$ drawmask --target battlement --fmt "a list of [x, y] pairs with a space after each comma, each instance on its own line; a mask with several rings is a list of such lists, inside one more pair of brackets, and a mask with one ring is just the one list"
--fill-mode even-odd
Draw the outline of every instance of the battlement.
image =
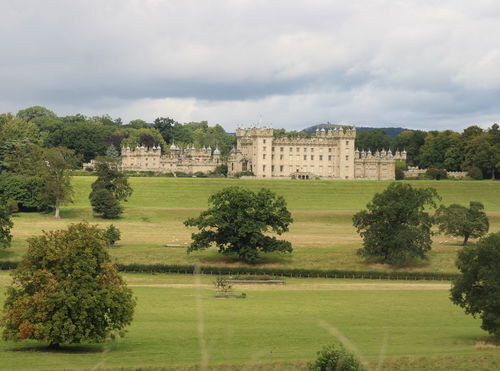
[[329, 129], [327, 130], [324, 128], [320, 129], [316, 129], [314, 136], [317, 137], [339, 138], [354, 139], [356, 136], [356, 129], [354, 128], [349, 128], [345, 129], [339, 128]]
[[255, 127], [251, 127], [253, 128], [240, 128], [236, 130], [236, 136], [239, 137], [273, 137], [274, 130], [271, 128], [265, 127], [261, 128]]
[[394, 151], [394, 155], [390, 149], [387, 151], [384, 149], [381, 151], [376, 150], [373, 154], [370, 150], [366, 151], [364, 150], [360, 151], [356, 148], [355, 155], [355, 159], [377, 159], [400, 160], [406, 160], [407, 154], [405, 150], [401, 151]]

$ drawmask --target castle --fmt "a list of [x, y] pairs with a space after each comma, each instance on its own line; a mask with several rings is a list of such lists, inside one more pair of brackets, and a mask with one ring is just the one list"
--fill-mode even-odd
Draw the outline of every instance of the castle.
[[183, 172], [193, 174], [197, 172], [207, 173], [214, 170], [218, 166], [222, 164], [221, 153], [217, 148], [213, 151], [210, 147], [199, 149], [193, 147], [189, 147], [182, 150], [174, 144], [172, 144], [168, 153], [162, 155], [160, 145], [150, 148], [143, 146], [138, 146], [132, 149], [129, 147], [123, 147], [121, 153], [122, 161], [121, 170], [141, 171], [168, 172], [174, 173], [177, 172]]
[[[253, 173], [256, 178], [321, 179], [348, 179], [395, 180], [395, 164], [397, 160], [406, 160], [406, 152], [378, 151], [374, 152], [355, 149], [356, 129], [317, 130], [310, 138], [300, 138], [274, 137], [273, 128], [248, 128], [236, 130], [237, 146], [231, 151], [228, 161], [228, 176], [233, 177], [240, 173]], [[183, 172], [193, 174], [197, 172], [209, 173], [223, 163], [220, 152], [217, 148], [212, 152], [211, 148], [196, 149], [192, 146], [182, 150], [173, 143], [168, 153], [162, 155], [161, 146], [146, 147], [142, 145], [132, 149], [128, 147], [122, 147], [122, 170], [166, 172]]]
[[238, 129], [236, 133], [237, 139], [237, 147], [231, 151], [228, 163], [228, 175], [233, 176], [238, 173], [245, 172], [252, 172], [256, 178], [334, 179], [395, 180], [395, 160], [406, 160], [406, 152], [377, 151], [373, 153], [369, 150], [365, 152], [355, 149], [356, 129], [349, 129], [317, 130], [311, 138], [300, 138], [274, 137], [273, 128], [255, 128]]

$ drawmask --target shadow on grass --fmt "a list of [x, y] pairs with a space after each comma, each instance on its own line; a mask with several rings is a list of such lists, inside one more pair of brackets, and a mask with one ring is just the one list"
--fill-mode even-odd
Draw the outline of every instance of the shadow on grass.
[[8, 259], [14, 257], [16, 255], [15, 252], [7, 250], [7, 251], [2, 249], [1, 251], [0, 249], [0, 260]]
[[66, 354], [87, 354], [100, 353], [104, 351], [103, 345], [62, 345], [58, 348], [52, 348], [47, 345], [39, 344], [41, 345], [18, 346], [20, 347], [8, 348], [4, 351], [17, 352], [32, 352], [43, 353]]
[[395, 271], [413, 269], [419, 269], [424, 268], [430, 266], [431, 262], [430, 259], [427, 260], [415, 258], [409, 260], [404, 263], [396, 264], [391, 264], [385, 263], [379, 258], [366, 258], [360, 262], [371, 269], [375, 268], [376, 270], [391, 271]]

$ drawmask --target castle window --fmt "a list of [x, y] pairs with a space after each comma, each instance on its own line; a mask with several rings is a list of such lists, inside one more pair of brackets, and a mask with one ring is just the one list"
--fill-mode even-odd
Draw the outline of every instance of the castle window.
[[332, 148], [328, 148], [328, 152], [331, 153], [332, 152]]
[[322, 153], [323, 152], [323, 148], [319, 148], [319, 152]]
[[322, 161], [323, 160], [323, 156], [321, 155], [319, 155], [319, 160]]
[[280, 172], [283, 172], [284, 166], [282, 165], [280, 165]]
[[271, 166], [271, 171], [274, 172], [274, 165]]
[[332, 160], [332, 156], [330, 154], [328, 157], [329, 162], [330, 161]]
[[266, 151], [266, 146], [263, 146], [263, 151]]
[[272, 147], [272, 152], [276, 151], [275, 150], [275, 147]]
[[328, 172], [329, 174], [333, 173], [333, 167], [331, 166], [328, 167]]
[[267, 170], [266, 169], [266, 165], [263, 165], [263, 171]]
[[309, 156], [311, 157], [311, 160], [314, 160], [314, 155]]
[[266, 139], [264, 139], [263, 142], [263, 144], [266, 144]]
[[273, 153], [271, 159], [274, 159], [274, 155]]
[[305, 155], [303, 156], [304, 160], [307, 160], [307, 155]]
[[280, 160], [283, 160], [284, 158], [284, 156], [282, 155], [280, 155]]
[[293, 161], [293, 155], [290, 155], [289, 158], [290, 161]]
[[289, 150], [291, 153], [293, 151], [293, 147], [290, 147]]
[[346, 154], [346, 160], [350, 159], [349, 158], [348, 154], [347, 156]]
[[280, 152], [283, 152], [284, 151], [284, 147], [280, 147]]
[[312, 148], [311, 147], [310, 152], [314, 152], [314, 148]]
[[263, 154], [263, 159], [266, 159], [266, 154]]
[[299, 152], [300, 150], [300, 148], [298, 146], [296, 149], [296, 152]]
[[307, 152], [307, 148], [305, 146], [304, 148], [304, 152]]
[[349, 141], [346, 141], [346, 145], [349, 145]]

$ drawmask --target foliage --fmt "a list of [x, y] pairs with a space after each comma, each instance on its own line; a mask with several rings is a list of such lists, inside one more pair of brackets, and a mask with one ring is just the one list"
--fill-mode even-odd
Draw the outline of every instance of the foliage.
[[438, 198], [436, 190], [432, 188], [417, 189], [406, 183], [398, 183], [394, 182], [389, 185], [385, 191], [375, 194], [372, 201], [367, 205], [367, 210], [362, 210], [353, 216], [353, 223], [363, 240], [363, 247], [357, 252], [362, 256], [380, 258], [383, 262], [391, 264], [404, 264], [415, 258], [426, 259], [426, 254], [431, 248], [431, 237], [432, 217], [424, 211], [425, 205], [436, 206], [433, 198]]
[[425, 173], [427, 178], [435, 180], [439, 180], [446, 179], [448, 178], [446, 169], [430, 168]]
[[65, 203], [72, 201], [72, 194], [71, 179], [69, 170], [74, 168], [78, 162], [78, 158], [73, 150], [61, 147], [45, 149], [43, 156], [43, 165], [40, 169], [39, 173], [44, 182], [44, 190], [41, 196], [47, 200], [48, 205], [55, 209], [55, 218], [60, 218], [60, 206]]
[[19, 175], [8, 173], [2, 173], [0, 176], [0, 194], [4, 199], [16, 201], [21, 211], [31, 211], [35, 210], [42, 211], [49, 209], [48, 200], [42, 196], [45, 187], [43, 179], [37, 176]]
[[112, 224], [105, 230], [104, 235], [108, 243], [108, 247], [114, 247], [116, 243], [116, 242], [120, 240], [121, 234], [120, 230]]
[[12, 285], [7, 292], [2, 323], [4, 327], [3, 336], [5, 340], [21, 341], [31, 339], [47, 342], [52, 346], [85, 342], [104, 342], [111, 332], [120, 331], [131, 322], [135, 303], [130, 290], [120, 276], [105, 250], [106, 241], [103, 230], [85, 223], [71, 225], [65, 230], [46, 232], [42, 235], [28, 240], [29, 247], [21, 263], [14, 273]]
[[211, 173], [211, 174], [218, 175], [222, 175], [226, 177], [227, 177], [228, 170], [228, 166], [225, 164], [224, 164], [217, 166]]
[[483, 174], [481, 170], [477, 167], [472, 167], [468, 170], [467, 174], [469, 177], [475, 180], [482, 180], [483, 178]]
[[127, 176], [122, 172], [118, 170], [117, 164], [113, 161], [106, 158], [99, 158], [96, 162], [96, 169], [97, 179], [92, 185], [92, 190], [89, 196], [94, 212], [101, 215], [103, 218], [110, 219], [117, 218], [123, 212], [123, 208], [120, 206], [119, 201], [124, 200], [125, 202], [132, 193], [132, 189], [128, 182]]
[[219, 248], [219, 252], [223, 254], [231, 254], [235, 253], [243, 260], [253, 262], [258, 258], [260, 252], [269, 252], [273, 251], [286, 252], [292, 252], [292, 247], [290, 242], [263, 234], [270, 229], [275, 233], [280, 235], [288, 231], [289, 224], [293, 222], [290, 212], [287, 210], [284, 198], [276, 195], [268, 189], [263, 188], [257, 192], [238, 187], [228, 187], [210, 196], [209, 201], [212, 206], [207, 210], [202, 212], [199, 217], [188, 219], [183, 223], [187, 226], [196, 226], [201, 232], [192, 234], [193, 241], [188, 249], [188, 252], [207, 248], [213, 243]]
[[436, 212], [436, 221], [439, 225], [440, 232], [454, 236], [464, 237], [463, 245], [465, 245], [470, 237], [475, 238], [481, 237], [488, 232], [489, 226], [489, 222], [484, 210], [483, 203], [471, 201], [468, 208], [458, 204], [453, 204], [447, 207], [441, 205]]
[[405, 179], [405, 175], [404, 170], [403, 170], [398, 167], [396, 167], [395, 170], [395, 180], [403, 180]]
[[389, 149], [391, 145], [391, 140], [386, 134], [384, 130], [379, 129], [375, 129], [370, 131], [362, 131], [356, 134], [356, 148], [367, 150], [376, 150]]
[[489, 235], [483, 238], [476, 244], [472, 246], [465, 247], [458, 253], [457, 266], [462, 275], [453, 281], [450, 298], [453, 303], [463, 308], [466, 313], [481, 318], [482, 322], [481, 328], [500, 339], [500, 231]]
[[11, 231], [13, 224], [11, 218], [11, 214], [8, 206], [6, 202], [0, 198], [0, 248], [6, 248], [10, 246], [12, 238]]
[[52, 111], [44, 107], [40, 106], [33, 106], [25, 109], [19, 110], [16, 115], [16, 117], [27, 122], [32, 121], [35, 119], [42, 117], [55, 118], [57, 117], [55, 113]]
[[352, 353], [348, 352], [343, 346], [330, 345], [323, 348], [323, 349], [317, 352], [317, 358], [315, 362], [308, 364], [308, 370], [313, 371], [361, 371], [365, 369]]
[[119, 215], [123, 213], [123, 208], [120, 204], [118, 200], [113, 196], [112, 192], [107, 189], [103, 187], [97, 187], [92, 190], [89, 196], [90, 202], [93, 208], [93, 210], [96, 214], [100, 214], [101, 217], [105, 219], [115, 219], [119, 217]]

